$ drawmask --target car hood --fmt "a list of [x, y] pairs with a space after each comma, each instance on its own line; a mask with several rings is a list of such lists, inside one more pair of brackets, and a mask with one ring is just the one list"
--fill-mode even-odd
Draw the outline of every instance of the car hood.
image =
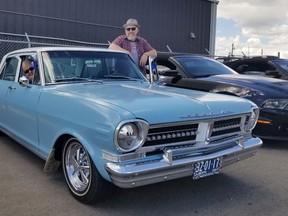
[[129, 83], [125, 84], [109, 83], [99, 84], [94, 83], [92, 84], [77, 84], [61, 86], [54, 89], [64, 93], [71, 97], [76, 97], [80, 100], [84, 100], [92, 102], [96, 105], [96, 104], [108, 107], [117, 111], [118, 112], [129, 112], [137, 118], [144, 119], [150, 123], [172, 122], [177, 121], [192, 120], [215, 117], [218, 117], [243, 113], [247, 113], [253, 104], [247, 100], [236, 97], [216, 94], [199, 91], [188, 90], [146, 83]]
[[261, 94], [265, 94], [267, 96], [271, 96], [279, 98], [287, 98], [288, 96], [288, 81], [284, 80], [266, 77], [255, 76], [249, 75], [238, 75], [233, 74], [229, 75], [216, 75], [205, 78], [201, 78], [201, 80], [220, 82], [245, 87], [250, 89], [254, 89], [256, 91], [261, 92]]

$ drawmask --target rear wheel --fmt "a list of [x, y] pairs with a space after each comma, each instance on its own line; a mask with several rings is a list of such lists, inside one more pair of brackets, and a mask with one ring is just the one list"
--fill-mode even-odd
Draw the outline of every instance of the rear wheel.
[[72, 138], [65, 143], [62, 155], [62, 162], [64, 175], [68, 186], [70, 191], [75, 198], [81, 202], [87, 204], [93, 203], [104, 200], [108, 198], [111, 192], [112, 184], [104, 179], [102, 177], [99, 173], [90, 157], [87, 151], [81, 143], [76, 140], [77, 139]]

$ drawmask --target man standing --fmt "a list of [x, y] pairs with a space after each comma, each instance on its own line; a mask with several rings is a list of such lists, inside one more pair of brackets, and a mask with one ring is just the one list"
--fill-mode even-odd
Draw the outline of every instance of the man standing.
[[110, 44], [109, 49], [119, 50], [128, 52], [131, 57], [134, 61], [136, 65], [138, 65], [142, 72], [143, 70], [144, 72], [144, 67], [147, 61], [149, 56], [153, 57], [157, 57], [157, 53], [155, 49], [149, 44], [147, 40], [139, 36], [137, 36], [139, 32], [140, 25], [138, 25], [138, 23], [136, 19], [131, 18], [127, 20], [127, 21], [123, 26], [125, 30], [125, 35], [118, 36], [114, 41]]

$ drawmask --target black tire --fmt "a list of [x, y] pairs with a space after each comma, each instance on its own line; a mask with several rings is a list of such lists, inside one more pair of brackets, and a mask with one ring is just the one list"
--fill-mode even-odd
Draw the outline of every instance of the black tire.
[[96, 168], [84, 146], [74, 138], [67, 140], [64, 146], [62, 156], [62, 163], [64, 175], [69, 189], [73, 196], [79, 201], [85, 204], [90, 204], [106, 200], [111, 193], [112, 189], [112, 184], [104, 179], [102, 177]]

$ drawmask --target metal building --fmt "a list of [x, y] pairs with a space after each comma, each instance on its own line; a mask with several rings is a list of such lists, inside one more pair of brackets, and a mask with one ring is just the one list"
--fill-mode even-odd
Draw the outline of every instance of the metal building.
[[130, 18], [136, 18], [141, 26], [140, 31], [140, 35], [148, 40], [154, 48], [160, 51], [168, 51], [169, 47], [172, 51], [179, 52], [185, 52], [203, 54], [214, 54], [216, 21], [216, 14], [217, 0], [147, 0], [143, 1], [137, 0], [51, 0], [10, 0], [8, 1], [0, 0], [0, 33], [25, 34], [49, 37], [63, 38], [73, 40], [107, 44], [117, 36], [124, 33], [122, 25]]

